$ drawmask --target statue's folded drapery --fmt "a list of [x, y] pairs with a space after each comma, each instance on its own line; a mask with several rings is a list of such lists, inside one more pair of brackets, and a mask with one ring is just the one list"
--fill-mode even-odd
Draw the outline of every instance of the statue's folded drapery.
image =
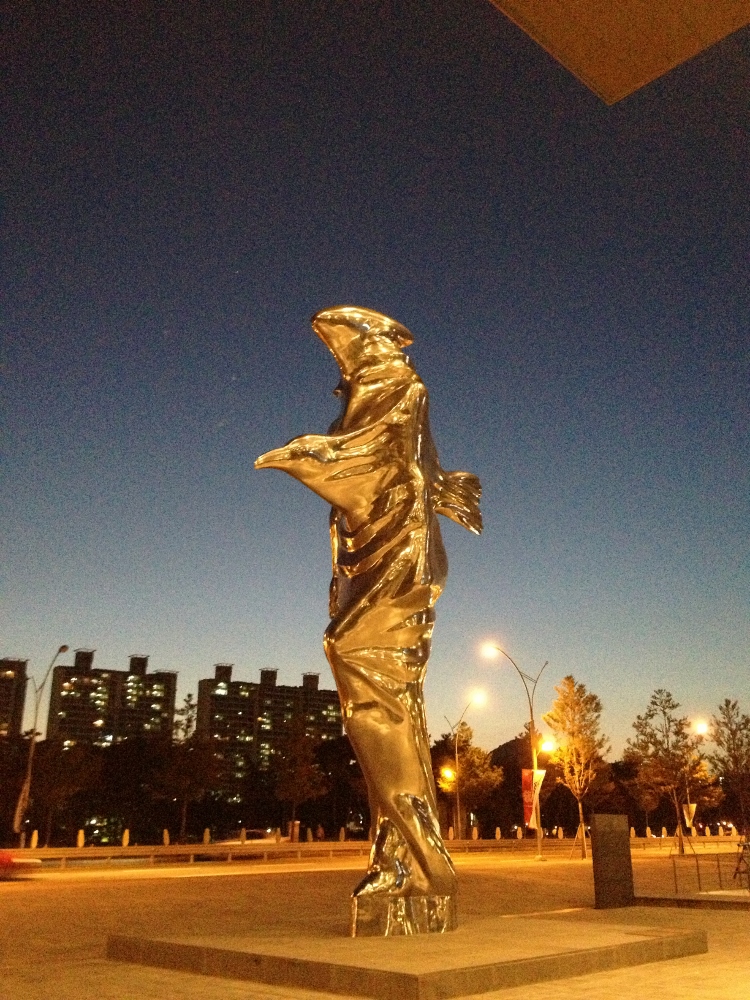
[[422, 930], [445, 930], [454, 923], [455, 872], [439, 831], [422, 691], [434, 620], [434, 605], [446, 582], [447, 561], [436, 516], [440, 512], [478, 534], [481, 530], [480, 485], [475, 475], [441, 470], [429, 427], [427, 390], [402, 350], [412, 337], [402, 325], [378, 313], [355, 307], [336, 307], [313, 316], [313, 328], [333, 353], [341, 370], [342, 415], [326, 435], [304, 435], [256, 460], [257, 468], [282, 468], [330, 503], [333, 574], [330, 597], [331, 620], [323, 641], [340, 695], [345, 727], [365, 776], [369, 794], [374, 842], [367, 874], [354, 893], [355, 933], [411, 933]]

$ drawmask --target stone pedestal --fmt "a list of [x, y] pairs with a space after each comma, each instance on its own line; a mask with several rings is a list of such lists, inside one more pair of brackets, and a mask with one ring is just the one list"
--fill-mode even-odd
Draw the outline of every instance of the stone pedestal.
[[[675, 931], [648, 927], [618, 926], [577, 920], [500, 917], [472, 922], [451, 934], [362, 939], [326, 938], [257, 939], [251, 936], [154, 939], [114, 936], [109, 938], [107, 954], [110, 959], [200, 974], [268, 984], [278, 988], [316, 990], [330, 994], [386, 1000], [445, 1000], [624, 967], [706, 952], [706, 931]], [[608, 995], [605, 983], [600, 995]]]
[[457, 924], [455, 896], [401, 896], [383, 893], [373, 893], [352, 897], [351, 932], [352, 937], [373, 936], [397, 936], [434, 933], [442, 933], [456, 929]]

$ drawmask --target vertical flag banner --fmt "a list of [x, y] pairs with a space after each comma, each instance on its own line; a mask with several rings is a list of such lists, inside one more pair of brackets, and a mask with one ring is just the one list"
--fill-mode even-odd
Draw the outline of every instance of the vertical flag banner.
[[546, 771], [542, 770], [522, 769], [522, 794], [524, 810], [524, 823], [532, 829], [536, 829], [536, 807], [539, 797], [541, 787]]
[[522, 793], [524, 813], [524, 824], [528, 825], [532, 815], [533, 807], [533, 771], [530, 769], [522, 769]]

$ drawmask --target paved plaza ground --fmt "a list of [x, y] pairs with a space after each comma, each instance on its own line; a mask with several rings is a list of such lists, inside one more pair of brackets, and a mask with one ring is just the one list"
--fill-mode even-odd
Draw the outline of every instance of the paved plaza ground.
[[[0, 883], [0, 1000], [241, 1000], [330, 1000], [331, 994], [278, 988], [110, 962], [102, 956], [109, 933], [161, 936], [196, 935], [215, 933], [261, 937], [299, 935], [320, 938], [323, 955], [326, 939], [347, 934], [348, 896], [364, 864], [361, 857], [328, 861], [263, 864], [210, 864], [127, 871], [49, 872], [29, 880]], [[567, 922], [573, 939], [584, 938], [587, 921], [678, 928], [706, 928], [709, 942], [708, 954], [592, 975], [481, 994], [482, 1000], [596, 1000], [613, 996], [673, 1000], [744, 1000], [750, 996], [750, 912], [637, 907], [624, 910], [594, 911], [591, 863], [559, 857], [542, 862], [485, 855], [470, 855], [456, 859], [460, 877], [460, 918], [464, 927], [496, 915], [535, 914]], [[636, 884], [653, 886], [672, 877], [668, 857], [635, 859]]]

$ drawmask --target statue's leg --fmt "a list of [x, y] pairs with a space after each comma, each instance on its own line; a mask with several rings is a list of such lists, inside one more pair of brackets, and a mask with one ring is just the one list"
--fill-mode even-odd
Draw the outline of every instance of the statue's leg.
[[[379, 820], [367, 874], [354, 892], [357, 933], [413, 933], [419, 931], [448, 929], [455, 925], [454, 902], [456, 879], [452, 863], [443, 843], [436, 814], [435, 795], [423, 710], [421, 682], [394, 677], [400, 672], [382, 649], [374, 664], [366, 651], [341, 657], [334, 642], [327, 641], [326, 648], [341, 695], [345, 726], [363, 771], [372, 803], [376, 803]], [[413, 900], [408, 903], [395, 903], [396, 896]], [[414, 669], [405, 673], [414, 677]]]

